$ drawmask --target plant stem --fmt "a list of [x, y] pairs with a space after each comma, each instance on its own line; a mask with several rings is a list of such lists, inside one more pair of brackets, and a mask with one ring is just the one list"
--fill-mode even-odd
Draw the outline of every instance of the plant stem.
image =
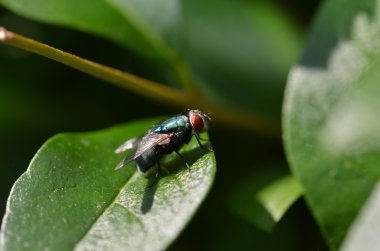
[[[239, 128], [277, 138], [281, 135], [279, 127], [272, 122], [251, 114], [220, 106], [216, 104], [208, 102], [205, 98], [197, 93], [190, 91], [187, 92], [166, 86], [134, 75], [106, 66], [87, 60], [25, 37], [6, 30], [0, 27], [0, 42], [14, 46], [43, 56], [54, 60], [115, 85], [133, 92], [140, 95], [159, 102], [177, 106], [182, 109], [187, 108], [196, 108], [212, 112], [213, 120], [222, 124]], [[183, 66], [179, 65], [179, 76], [183, 76], [184, 79], [190, 80], [184, 70]]]
[[184, 105], [184, 101], [188, 98], [186, 94], [178, 90], [154, 83], [154, 82], [121, 71], [76, 56], [62, 51], [47, 45], [38, 42], [20, 35], [4, 30], [0, 34], [6, 34], [0, 37], [0, 40], [7, 44], [35, 53], [54, 60], [86, 73], [97, 78], [99, 78], [116, 85], [152, 99], [162, 102], [180, 104]]
[[193, 81], [193, 77], [190, 71], [188, 64], [181, 59], [180, 59], [175, 63], [174, 64], [174, 71], [176, 75], [178, 81], [186, 91], [199, 94], [199, 93]]

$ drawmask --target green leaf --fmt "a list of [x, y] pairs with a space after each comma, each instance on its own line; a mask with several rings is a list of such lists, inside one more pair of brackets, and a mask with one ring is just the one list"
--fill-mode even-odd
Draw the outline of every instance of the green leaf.
[[186, 159], [191, 165], [191, 172], [187, 171], [182, 160], [174, 154], [166, 156], [161, 164], [169, 173], [162, 172], [160, 180], [151, 188], [147, 188], [154, 178], [154, 173], [146, 178], [137, 172], [133, 162], [117, 172], [113, 169], [122, 157], [112, 153], [124, 140], [143, 134], [156, 120], [139, 121], [97, 132], [57, 135], [44, 144], [32, 161], [26, 173], [21, 176], [15, 184], [10, 195], [1, 231], [1, 250], [160, 250], [166, 248], [178, 235], [205, 197], [211, 186], [215, 173], [215, 159], [212, 152], [207, 153], [193, 140], [181, 150]]
[[300, 63], [291, 73], [288, 82], [284, 112], [284, 137], [288, 156], [292, 169], [303, 185], [307, 201], [322, 230], [332, 250], [338, 249], [348, 230], [380, 177], [380, 118], [377, 111], [380, 106], [380, 63], [380, 1], [367, 0], [363, 1], [334, 0], [326, 2], [313, 27], [304, 56]]
[[379, 223], [380, 215], [380, 187], [378, 183], [373, 191], [351, 228], [342, 246], [342, 251], [359, 251], [363, 250], [370, 251], [378, 251], [380, 244], [380, 239], [377, 237], [380, 232], [380, 221]]
[[101, 36], [116, 42], [123, 46], [130, 48], [145, 56], [158, 60], [169, 62], [176, 60], [176, 56], [167, 43], [169, 40], [175, 42], [177, 26], [179, 22], [179, 5], [177, 0], [162, 0], [158, 1], [146, 0], [121, 1], [117, 0], [61, 0], [51, 1], [35, 0], [31, 1], [17, 0], [0, 0], [0, 4], [19, 14], [29, 18], [48, 23], [65, 26]]
[[268, 169], [268, 171], [263, 171], [252, 175], [239, 183], [233, 190], [229, 199], [229, 202], [232, 212], [241, 218], [253, 224], [264, 231], [270, 232], [281, 219], [289, 208], [303, 195], [302, 187], [297, 179], [289, 174], [285, 176], [281, 173], [278, 173]]
[[303, 192], [302, 187], [298, 180], [292, 176], [286, 176], [270, 184], [257, 193], [257, 199], [270, 214], [273, 218], [273, 222], [276, 223], [280, 220], [285, 213], [296, 200], [301, 197]]

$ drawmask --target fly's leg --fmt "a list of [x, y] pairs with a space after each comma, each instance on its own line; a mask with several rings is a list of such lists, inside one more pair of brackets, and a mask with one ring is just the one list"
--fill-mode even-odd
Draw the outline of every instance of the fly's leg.
[[158, 180], [159, 179], [160, 171], [161, 167], [159, 162], [157, 162], [157, 169], [154, 180], [153, 181], [148, 187], [149, 189], [153, 187]]
[[208, 139], [203, 138], [198, 134], [196, 134], [198, 137], [200, 141], [208, 141]]
[[189, 171], [190, 172], [191, 171], [191, 167], [190, 166], [187, 162], [183, 155], [176, 150], [175, 149], [176, 154], [181, 157], [181, 158]]
[[207, 151], [214, 151], [210, 148], [208, 148], [203, 145], [200, 141], [200, 138], [198, 134], [194, 133], [193, 135], [194, 135], [198, 143], [201, 148]]

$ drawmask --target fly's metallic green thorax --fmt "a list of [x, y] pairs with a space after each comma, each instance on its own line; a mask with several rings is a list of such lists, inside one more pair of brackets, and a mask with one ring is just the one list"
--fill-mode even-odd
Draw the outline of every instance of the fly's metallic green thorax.
[[190, 125], [188, 117], [187, 117], [183, 115], [179, 115], [181, 116], [176, 116], [166, 120], [160, 124], [156, 126], [152, 129], [153, 132], [158, 133], [164, 133], [171, 132], [175, 131], [180, 130], [183, 128], [187, 129], [191, 129], [191, 125]]
[[198, 110], [190, 110], [187, 113], [175, 116], [168, 119], [155, 126], [150, 130], [141, 138], [134, 138], [127, 141], [114, 151], [116, 153], [120, 153], [129, 149], [137, 149], [132, 155], [127, 155], [122, 162], [120, 162], [116, 169], [121, 168], [130, 162], [135, 160], [137, 168], [141, 172], [146, 172], [157, 163], [157, 167], [156, 180], [160, 170], [160, 160], [165, 154], [169, 154], [175, 152], [181, 157], [188, 168], [190, 167], [181, 154], [178, 152], [184, 144], [188, 144], [192, 137], [195, 136], [200, 146], [205, 149], [201, 143], [198, 134], [208, 129], [208, 125], [210, 118], [208, 115]]

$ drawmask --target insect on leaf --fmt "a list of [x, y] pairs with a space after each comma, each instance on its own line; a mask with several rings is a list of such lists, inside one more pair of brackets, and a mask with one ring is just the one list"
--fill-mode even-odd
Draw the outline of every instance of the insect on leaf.
[[175, 155], [169, 155], [162, 160], [162, 164], [169, 172], [162, 174], [156, 185], [149, 189], [147, 187], [151, 180], [150, 176], [145, 177], [136, 171], [135, 164], [131, 163], [121, 170], [115, 171], [114, 167], [123, 157], [115, 154], [114, 150], [125, 140], [142, 134], [157, 121], [151, 119], [131, 123], [96, 132], [65, 134], [57, 135], [46, 142], [36, 154], [27, 171], [16, 182], [9, 197], [7, 211], [3, 221], [1, 233], [1, 250], [161, 250], [167, 247], [178, 235], [195, 212], [211, 187], [215, 173], [215, 160], [213, 152], [206, 152], [200, 149], [195, 139], [185, 146], [181, 151], [191, 166], [191, 173], [184, 166], [182, 160]]

